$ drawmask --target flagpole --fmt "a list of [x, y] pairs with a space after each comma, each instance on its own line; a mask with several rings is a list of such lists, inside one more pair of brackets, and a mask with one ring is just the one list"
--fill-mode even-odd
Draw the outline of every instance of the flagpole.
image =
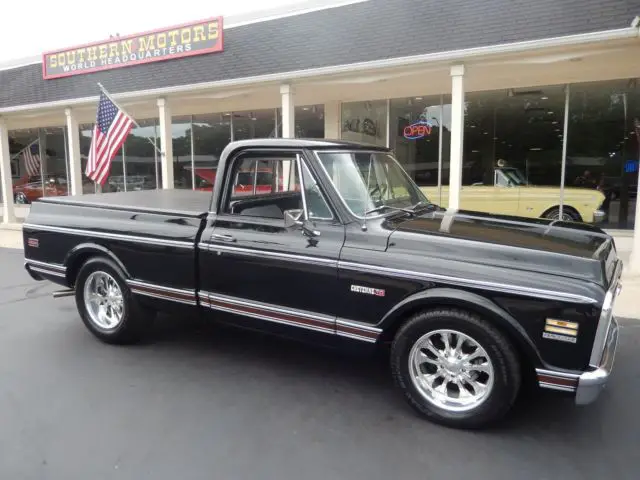
[[[97, 84], [101, 90], [114, 105], [128, 117], [134, 124], [138, 128], [143, 128], [135, 121], [136, 120], [132, 117], [113, 99], [100, 82], [97, 83]], [[161, 156], [161, 157], [165, 155], [149, 137], [145, 137], [148, 141]]]

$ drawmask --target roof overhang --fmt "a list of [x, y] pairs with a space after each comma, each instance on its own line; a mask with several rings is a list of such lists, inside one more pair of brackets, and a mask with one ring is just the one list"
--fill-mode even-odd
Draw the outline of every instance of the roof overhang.
[[[253, 87], [287, 83], [302, 83], [356, 75], [380, 75], [384, 72], [417, 70], [439, 66], [443, 67], [456, 64], [469, 64], [493, 61], [516, 56], [535, 56], [546, 52], [555, 53], [567, 49], [592, 48], [596, 45], [600, 48], [610, 45], [614, 46], [637, 41], [640, 37], [640, 26], [637, 17], [631, 26], [619, 29], [510, 43], [411, 56], [293, 71], [225, 80], [111, 94], [116, 101], [141, 100], [205, 91], [249, 88]], [[99, 96], [95, 96], [2, 108], [0, 115], [24, 114], [33, 111], [39, 111], [91, 105], [97, 103]]]

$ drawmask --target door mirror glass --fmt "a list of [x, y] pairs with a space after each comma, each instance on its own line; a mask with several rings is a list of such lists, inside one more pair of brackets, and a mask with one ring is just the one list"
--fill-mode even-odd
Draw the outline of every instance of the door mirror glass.
[[303, 217], [303, 209], [293, 209], [284, 211], [284, 220], [285, 228], [290, 228], [296, 226], [303, 226], [302, 216]]

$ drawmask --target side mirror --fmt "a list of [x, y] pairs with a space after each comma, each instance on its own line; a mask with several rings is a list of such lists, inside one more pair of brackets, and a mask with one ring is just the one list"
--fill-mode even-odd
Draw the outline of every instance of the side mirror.
[[290, 228], [296, 226], [303, 226], [304, 222], [301, 219], [303, 215], [303, 210], [299, 209], [294, 209], [292, 210], [288, 210], [284, 211], [284, 220], [285, 228]]
[[299, 209], [293, 209], [284, 211], [284, 222], [285, 228], [300, 226], [303, 234], [309, 237], [316, 237], [321, 235], [320, 231], [316, 230], [311, 226], [309, 222], [302, 220], [303, 214], [303, 210]]

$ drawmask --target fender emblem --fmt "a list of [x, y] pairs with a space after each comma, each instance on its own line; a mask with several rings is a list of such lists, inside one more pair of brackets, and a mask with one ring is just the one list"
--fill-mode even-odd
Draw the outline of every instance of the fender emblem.
[[377, 296], [382, 297], [386, 296], [385, 295], [385, 290], [383, 289], [379, 289], [368, 287], [356, 285], [351, 285], [350, 290], [352, 291], [350, 292], [360, 293]]

